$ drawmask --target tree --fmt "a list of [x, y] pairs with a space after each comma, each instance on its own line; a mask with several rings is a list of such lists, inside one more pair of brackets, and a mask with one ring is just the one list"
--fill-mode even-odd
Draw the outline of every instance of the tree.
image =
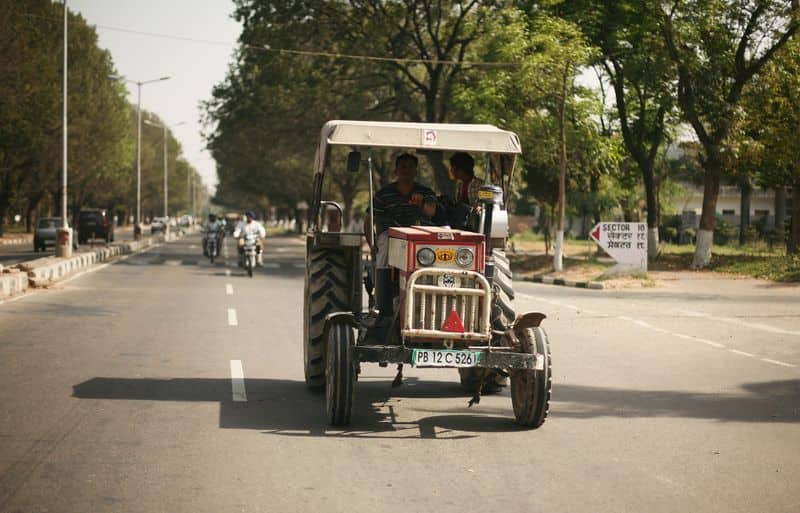
[[[61, 27], [63, 5], [41, 0], [26, 2], [24, 12], [19, 10], [18, 3], [3, 0], [0, 5], [0, 117], [3, 121], [0, 125], [0, 235], [12, 200], [25, 206], [28, 223], [41, 201], [51, 195], [55, 206], [60, 200], [60, 176], [62, 153], [62, 77], [63, 33]], [[69, 12], [68, 115], [69, 201], [74, 214], [87, 201], [101, 200], [108, 189], [105, 185], [119, 179], [118, 171], [130, 154], [130, 143], [126, 141], [127, 107], [120, 86], [105, 79], [114, 69], [110, 54], [98, 47], [96, 33], [79, 15]]]
[[668, 125], [673, 115], [675, 100], [675, 72], [663, 40], [659, 35], [657, 3], [626, 0], [610, 2], [595, 0], [567, 1], [567, 7], [585, 32], [589, 40], [600, 49], [598, 60], [610, 82], [614, 92], [620, 132], [626, 149], [638, 169], [644, 184], [647, 213], [649, 257], [655, 257], [658, 251], [660, 214], [657, 190], [656, 163], [663, 145], [668, 141]]
[[729, 138], [734, 125], [744, 89], [774, 56], [797, 32], [800, 19], [799, 0], [674, 0], [661, 15], [661, 31], [670, 56], [678, 71], [678, 100], [684, 116], [691, 125], [703, 149], [704, 187], [703, 205], [693, 264], [694, 269], [710, 264], [718, 192], [723, 175], [730, 173], [734, 159]]
[[[518, 9], [507, 9], [497, 12], [488, 32], [491, 36], [484, 39], [480, 51], [483, 59], [518, 63], [515, 68], [494, 70], [469, 89], [461, 89], [460, 96], [465, 105], [464, 110], [479, 114], [477, 119], [499, 123], [513, 129], [524, 139], [532, 141], [524, 158], [527, 172], [542, 176], [532, 182], [529, 175], [528, 180], [531, 185], [547, 183], [553, 170], [546, 162], [558, 162], [556, 178], [557, 187], [558, 223], [554, 264], [555, 271], [561, 271], [563, 264], [563, 241], [565, 222], [570, 114], [575, 112], [576, 89], [575, 80], [581, 65], [588, 64], [592, 51], [578, 28], [571, 22], [542, 13], [528, 14]], [[527, 138], [532, 126], [541, 128], [546, 133], [534, 138]], [[555, 141], [555, 146], [543, 152], [543, 140]], [[550, 187], [543, 187], [543, 191], [550, 191]]]
[[[19, 15], [14, 2], [3, 0], [0, 4], [0, 117], [3, 121], [0, 125], [0, 237], [4, 230], [4, 223], [13, 200], [23, 200], [27, 191], [37, 195], [47, 181], [47, 175], [56, 156], [60, 156], [60, 149], [53, 143], [59, 140], [61, 126], [59, 112], [61, 104], [59, 67], [52, 55], [60, 54], [57, 44], [60, 35], [53, 32], [49, 26], [42, 24], [31, 18]], [[44, 0], [27, 3], [26, 10], [30, 16], [45, 16], [52, 13], [53, 4]]]
[[800, 130], [800, 40], [794, 39], [776, 54], [774, 60], [766, 65], [761, 75], [746, 89], [743, 100], [744, 112], [744, 130], [750, 137], [748, 159], [760, 170], [755, 176], [760, 185], [784, 190], [787, 186], [792, 186], [792, 216], [787, 253], [794, 254], [800, 253], [800, 160], [800, 139], [797, 134]]

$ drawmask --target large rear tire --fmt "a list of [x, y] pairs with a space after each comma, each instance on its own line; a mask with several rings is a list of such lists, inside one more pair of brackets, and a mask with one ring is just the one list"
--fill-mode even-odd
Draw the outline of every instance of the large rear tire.
[[540, 365], [537, 361], [537, 368], [530, 370], [511, 370], [511, 393], [513, 409], [518, 423], [523, 426], [536, 429], [544, 423], [548, 413], [552, 382], [549, 342], [546, 332], [540, 326], [522, 330], [518, 335], [522, 345], [522, 351], [527, 353], [534, 354], [544, 359]]
[[325, 346], [324, 333], [326, 316], [331, 313], [349, 311], [348, 294], [348, 285], [349, 281], [345, 256], [342, 252], [321, 249], [309, 251], [306, 267], [304, 304], [304, 370], [306, 383], [311, 389], [321, 390], [325, 385]]
[[354, 340], [353, 329], [350, 324], [341, 320], [335, 320], [329, 325], [327, 342], [325, 375], [326, 385], [326, 409], [328, 421], [331, 425], [340, 426], [349, 425], [357, 373], [353, 349], [355, 344]]

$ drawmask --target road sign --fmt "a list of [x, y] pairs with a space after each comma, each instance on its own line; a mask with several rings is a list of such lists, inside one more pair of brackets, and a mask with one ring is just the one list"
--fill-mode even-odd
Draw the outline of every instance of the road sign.
[[600, 222], [590, 231], [590, 237], [618, 263], [613, 270], [618, 271], [647, 271], [647, 223], [632, 223]]

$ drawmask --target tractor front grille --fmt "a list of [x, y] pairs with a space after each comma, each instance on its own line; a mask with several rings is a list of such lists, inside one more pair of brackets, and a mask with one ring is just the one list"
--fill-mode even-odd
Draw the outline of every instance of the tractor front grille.
[[[402, 332], [404, 337], [471, 341], [488, 340], [491, 334], [490, 327], [491, 287], [484, 276], [474, 271], [455, 271], [451, 269], [423, 268], [416, 271], [409, 277], [406, 287], [405, 319]], [[443, 325], [453, 311], [457, 312], [464, 326], [464, 333], [441, 330]], [[444, 282], [452, 283], [452, 287], [443, 286]]]

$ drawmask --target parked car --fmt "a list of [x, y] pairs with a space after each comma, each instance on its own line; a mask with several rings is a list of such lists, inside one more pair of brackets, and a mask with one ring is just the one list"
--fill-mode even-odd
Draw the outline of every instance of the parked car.
[[106, 243], [114, 241], [114, 224], [111, 219], [107, 209], [87, 209], [79, 211], [78, 226], [77, 230], [79, 243], [83, 244], [88, 242], [91, 239], [103, 239]]
[[[55, 246], [57, 229], [61, 226], [62, 222], [60, 217], [50, 217], [48, 218], [41, 218], [37, 223], [34, 232], [33, 244], [35, 252], [46, 250], [48, 246]], [[78, 241], [73, 236], [73, 248], [77, 249], [78, 245]]]
[[160, 233], [164, 233], [169, 222], [168, 218], [164, 217], [154, 217], [151, 223], [151, 234]]

